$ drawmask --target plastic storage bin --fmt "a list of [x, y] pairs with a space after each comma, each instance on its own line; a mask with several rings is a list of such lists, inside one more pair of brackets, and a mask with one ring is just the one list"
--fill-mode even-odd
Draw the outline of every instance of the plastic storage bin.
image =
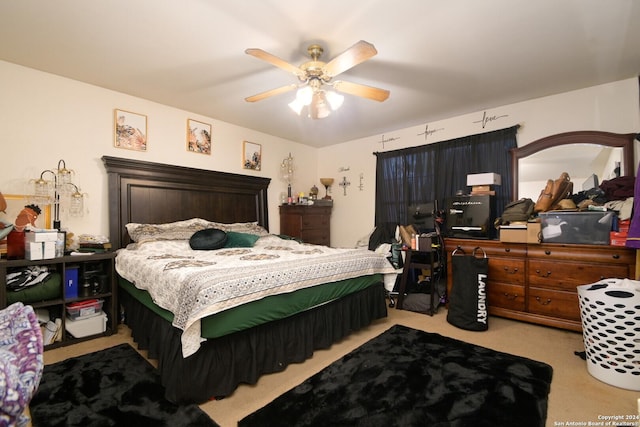
[[540, 212], [542, 241], [548, 243], [590, 244], [603, 245], [608, 245], [610, 241], [610, 232], [612, 228], [613, 219], [616, 214], [613, 212], [606, 212], [592, 211], [588, 212], [560, 211]]
[[100, 299], [92, 299], [88, 300], [71, 303], [66, 306], [68, 317], [72, 320], [94, 316], [101, 313], [104, 300]]
[[578, 286], [579, 301], [588, 372], [600, 381], [625, 389], [640, 391], [640, 282], [627, 279], [606, 279], [592, 284]]
[[82, 338], [88, 336], [102, 333], [106, 331], [107, 315], [103, 312], [91, 317], [74, 320], [67, 318], [65, 322], [65, 327], [66, 331], [76, 338]]

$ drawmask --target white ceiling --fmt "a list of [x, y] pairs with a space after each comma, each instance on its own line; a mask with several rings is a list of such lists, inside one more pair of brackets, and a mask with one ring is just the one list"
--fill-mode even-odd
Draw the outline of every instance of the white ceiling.
[[[503, 105], [633, 77], [640, 75], [640, 1], [636, 0], [329, 0], [317, 1], [285, 0], [11, 0], [0, 1], [0, 59], [111, 89], [287, 139], [318, 147], [378, 134]], [[325, 119], [315, 120], [293, 114], [286, 105], [293, 99], [293, 91], [254, 103], [244, 102], [245, 97], [298, 81], [290, 74], [244, 53], [245, 48], [260, 48], [298, 66], [307, 60], [306, 47], [318, 41], [324, 48], [324, 61], [331, 59], [361, 39], [376, 45], [378, 55], [340, 75], [340, 79], [391, 90], [390, 98], [382, 103], [347, 95], [342, 109]]]

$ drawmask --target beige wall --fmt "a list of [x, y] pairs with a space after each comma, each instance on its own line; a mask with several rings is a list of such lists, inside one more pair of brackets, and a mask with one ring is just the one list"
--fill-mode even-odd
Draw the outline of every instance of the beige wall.
[[[319, 177], [333, 177], [336, 181], [331, 192], [334, 199], [331, 242], [335, 246], [350, 246], [373, 229], [375, 186], [375, 152], [425, 144], [521, 124], [518, 137], [519, 146], [551, 134], [574, 130], [602, 130], [623, 133], [640, 131], [638, 86], [635, 78], [581, 90], [486, 110], [488, 116], [505, 116], [482, 125], [483, 111], [427, 124], [429, 130], [436, 131], [424, 138], [425, 125], [388, 131], [384, 139], [396, 138], [382, 145], [380, 135], [318, 149], [135, 97], [0, 61], [0, 177], [0, 191], [6, 194], [23, 194], [31, 192], [28, 180], [38, 177], [42, 170], [56, 167], [59, 159], [64, 159], [68, 167], [74, 169], [83, 192], [89, 193], [86, 202], [88, 212], [81, 218], [62, 217], [62, 225], [75, 233], [108, 234], [106, 173], [100, 159], [104, 155], [129, 158], [206, 169], [268, 177], [272, 179], [268, 194], [270, 231], [279, 233], [279, 194], [287, 188], [278, 176], [281, 161], [291, 152], [297, 167], [294, 191], [307, 193], [314, 183], [324, 192]], [[116, 108], [144, 114], [148, 117], [148, 150], [144, 153], [114, 148], [113, 143], [113, 112]], [[211, 156], [186, 152], [186, 123], [187, 117], [212, 124], [213, 147]], [[241, 165], [243, 139], [263, 145], [263, 168], [259, 172], [244, 170]], [[337, 184], [344, 176], [350, 183], [345, 194]]]
[[[396, 139], [382, 145], [380, 135], [323, 148], [318, 153], [318, 171], [321, 176], [335, 177], [337, 182], [345, 176], [350, 183], [346, 197], [338, 186], [333, 190], [334, 208], [331, 222], [332, 230], [331, 243], [336, 246], [353, 246], [361, 237], [372, 231], [374, 220], [375, 181], [375, 157], [372, 153], [432, 143], [508, 127], [519, 124], [517, 145], [521, 146], [543, 137], [563, 132], [579, 130], [599, 130], [620, 133], [640, 132], [640, 114], [637, 78], [626, 80], [486, 110], [486, 115], [498, 118], [482, 126], [484, 111], [435, 122], [428, 123], [428, 129], [437, 131], [424, 138], [425, 125], [396, 130], [391, 129], [384, 134], [385, 140]], [[350, 170], [342, 174], [338, 170], [347, 166]], [[362, 191], [358, 188], [361, 173], [363, 185]], [[550, 171], [550, 176], [555, 175], [560, 171]]]
[[[67, 167], [73, 169], [83, 192], [89, 193], [85, 203], [89, 211], [81, 218], [69, 218], [62, 214], [62, 225], [75, 233], [108, 234], [107, 177], [101, 159], [104, 155], [129, 158], [197, 168], [268, 177], [272, 179], [268, 193], [270, 231], [278, 233], [279, 229], [278, 201], [280, 192], [286, 190], [286, 185], [279, 177], [280, 163], [291, 152], [298, 166], [294, 180], [306, 193], [316, 180], [316, 149], [286, 140], [142, 99], [46, 73], [0, 61], [0, 138], [1, 144], [0, 191], [4, 194], [29, 194], [33, 192], [28, 181], [39, 176], [43, 170], [57, 167], [58, 161], [64, 159]], [[115, 148], [113, 144], [114, 108], [146, 115], [148, 128], [148, 148], [145, 153]], [[186, 150], [186, 130], [187, 118], [212, 124], [212, 155], [195, 154]], [[242, 169], [242, 143], [244, 139], [262, 145], [263, 166], [260, 172]]]

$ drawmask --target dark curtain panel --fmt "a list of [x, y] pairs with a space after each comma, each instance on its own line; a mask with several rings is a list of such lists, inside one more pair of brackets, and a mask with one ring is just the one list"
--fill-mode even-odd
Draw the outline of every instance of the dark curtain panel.
[[442, 207], [446, 198], [455, 195], [458, 190], [468, 193], [470, 189], [466, 184], [466, 178], [468, 174], [493, 172], [501, 175], [502, 185], [493, 187], [496, 192], [496, 216], [500, 216], [505, 205], [511, 201], [512, 173], [510, 159], [510, 150], [517, 147], [516, 137], [518, 126], [496, 131], [468, 136], [447, 141], [392, 151], [377, 153], [376, 180], [375, 226], [390, 222], [404, 224], [407, 220], [408, 205], [435, 201]]

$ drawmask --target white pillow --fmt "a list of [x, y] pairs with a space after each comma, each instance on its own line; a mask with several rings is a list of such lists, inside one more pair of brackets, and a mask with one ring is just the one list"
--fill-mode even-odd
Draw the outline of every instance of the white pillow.
[[126, 228], [130, 237], [134, 242], [139, 243], [163, 240], [189, 240], [195, 232], [209, 228], [218, 228], [211, 222], [197, 217], [192, 219], [160, 224], [152, 224], [130, 223], [126, 224]]

